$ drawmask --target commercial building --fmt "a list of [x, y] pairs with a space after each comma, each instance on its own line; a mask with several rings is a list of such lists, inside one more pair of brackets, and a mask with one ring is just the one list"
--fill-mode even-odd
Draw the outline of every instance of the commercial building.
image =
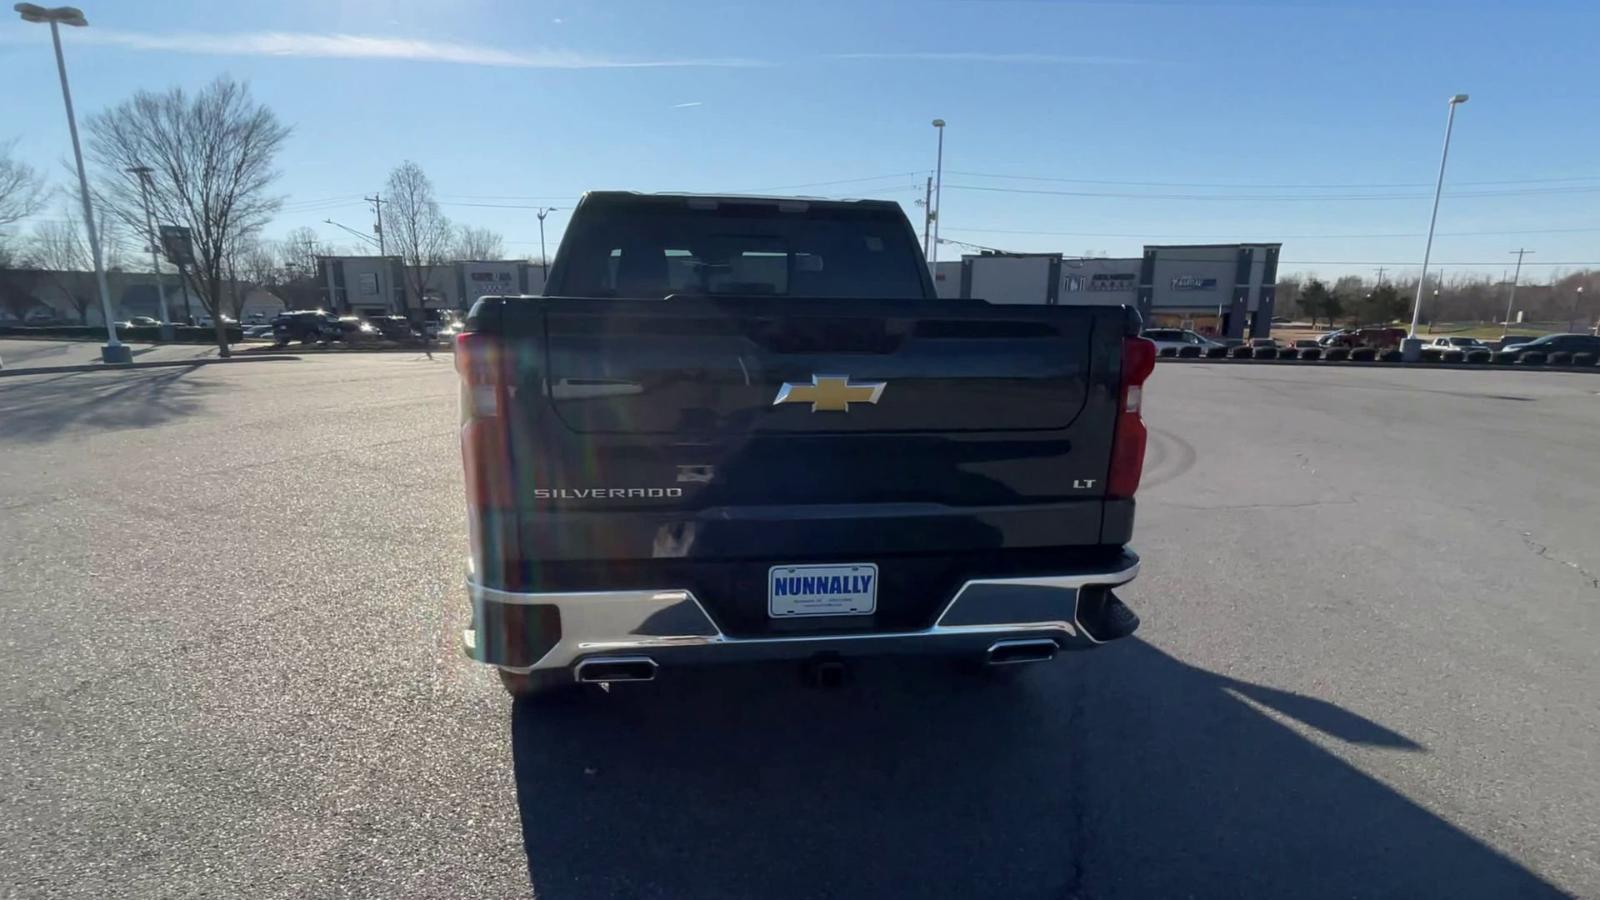
[[1055, 253], [988, 253], [963, 256], [960, 263], [938, 263], [934, 271], [939, 296], [978, 298], [997, 304], [1127, 305], [1137, 307], [1147, 326], [1183, 327], [1222, 337], [1268, 336], [1274, 307], [1279, 243], [1253, 244], [1147, 245], [1139, 258], [1073, 258]]
[[501, 294], [538, 294], [543, 292], [544, 274], [541, 265], [519, 260], [485, 261], [455, 261], [426, 267], [420, 295], [409, 274], [415, 271], [396, 256], [319, 256], [317, 275], [324, 307], [340, 313], [362, 315], [404, 315], [420, 310], [441, 310], [464, 311], [481, 296]]
[[[103, 325], [97, 278], [94, 271], [29, 269], [7, 269], [0, 272], [0, 323]], [[112, 270], [105, 273], [114, 321], [140, 316], [159, 318], [162, 294], [172, 322], [205, 316], [205, 308], [198, 294], [180, 285], [178, 275], [169, 271], [161, 275], [159, 290], [156, 277], [149, 273]], [[222, 288], [224, 312], [248, 320], [270, 317], [285, 309], [285, 302], [278, 294], [240, 281], [223, 281]]]
[[1275, 302], [1275, 287], [1281, 243], [1254, 244], [1146, 245], [1140, 264], [1138, 307], [1147, 324], [1187, 328], [1224, 337], [1269, 337]]

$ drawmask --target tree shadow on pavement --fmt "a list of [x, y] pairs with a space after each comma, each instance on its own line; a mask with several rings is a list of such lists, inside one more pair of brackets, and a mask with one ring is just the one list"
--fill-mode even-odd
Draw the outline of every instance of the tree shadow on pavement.
[[116, 430], [148, 427], [197, 412], [210, 383], [187, 377], [196, 367], [180, 367], [109, 372], [82, 372], [42, 378], [24, 377], [0, 381], [0, 441], [46, 442], [69, 430]]
[[1321, 700], [1232, 680], [1191, 667], [1136, 639], [1029, 671], [1013, 684], [960, 673], [939, 660], [875, 660], [856, 665], [851, 683], [835, 692], [804, 688], [791, 664], [670, 671], [654, 684], [621, 685], [571, 701], [517, 703], [512, 714], [515, 773], [530, 875], [540, 898], [594, 897], [1151, 897], [1556, 897], [1564, 895], [1518, 865], [1241, 700], [1241, 695], [1338, 740], [1409, 753], [1426, 752], [1400, 734]]

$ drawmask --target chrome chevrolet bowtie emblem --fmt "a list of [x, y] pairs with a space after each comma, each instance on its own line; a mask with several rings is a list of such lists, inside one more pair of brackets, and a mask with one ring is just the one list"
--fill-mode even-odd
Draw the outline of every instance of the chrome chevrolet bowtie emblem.
[[885, 382], [852, 383], [848, 375], [813, 375], [810, 383], [786, 383], [782, 385], [774, 401], [774, 406], [789, 403], [811, 403], [811, 412], [826, 411], [848, 412], [851, 403], [861, 403], [876, 404], [885, 388]]

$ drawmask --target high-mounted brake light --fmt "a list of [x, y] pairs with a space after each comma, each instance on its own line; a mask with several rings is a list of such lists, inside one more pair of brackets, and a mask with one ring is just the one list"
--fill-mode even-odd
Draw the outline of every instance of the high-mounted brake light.
[[1133, 498], [1141, 478], [1148, 433], [1141, 419], [1142, 385], [1154, 369], [1157, 352], [1154, 342], [1140, 337], [1128, 337], [1123, 340], [1121, 386], [1107, 486], [1107, 499]]

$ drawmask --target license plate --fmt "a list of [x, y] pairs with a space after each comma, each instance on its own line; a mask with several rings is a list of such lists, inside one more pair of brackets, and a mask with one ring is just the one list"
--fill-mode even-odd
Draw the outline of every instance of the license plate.
[[878, 567], [873, 564], [844, 564], [840, 565], [808, 565], [772, 567], [769, 571], [769, 617], [776, 618], [819, 616], [868, 615], [875, 611], [878, 576]]

